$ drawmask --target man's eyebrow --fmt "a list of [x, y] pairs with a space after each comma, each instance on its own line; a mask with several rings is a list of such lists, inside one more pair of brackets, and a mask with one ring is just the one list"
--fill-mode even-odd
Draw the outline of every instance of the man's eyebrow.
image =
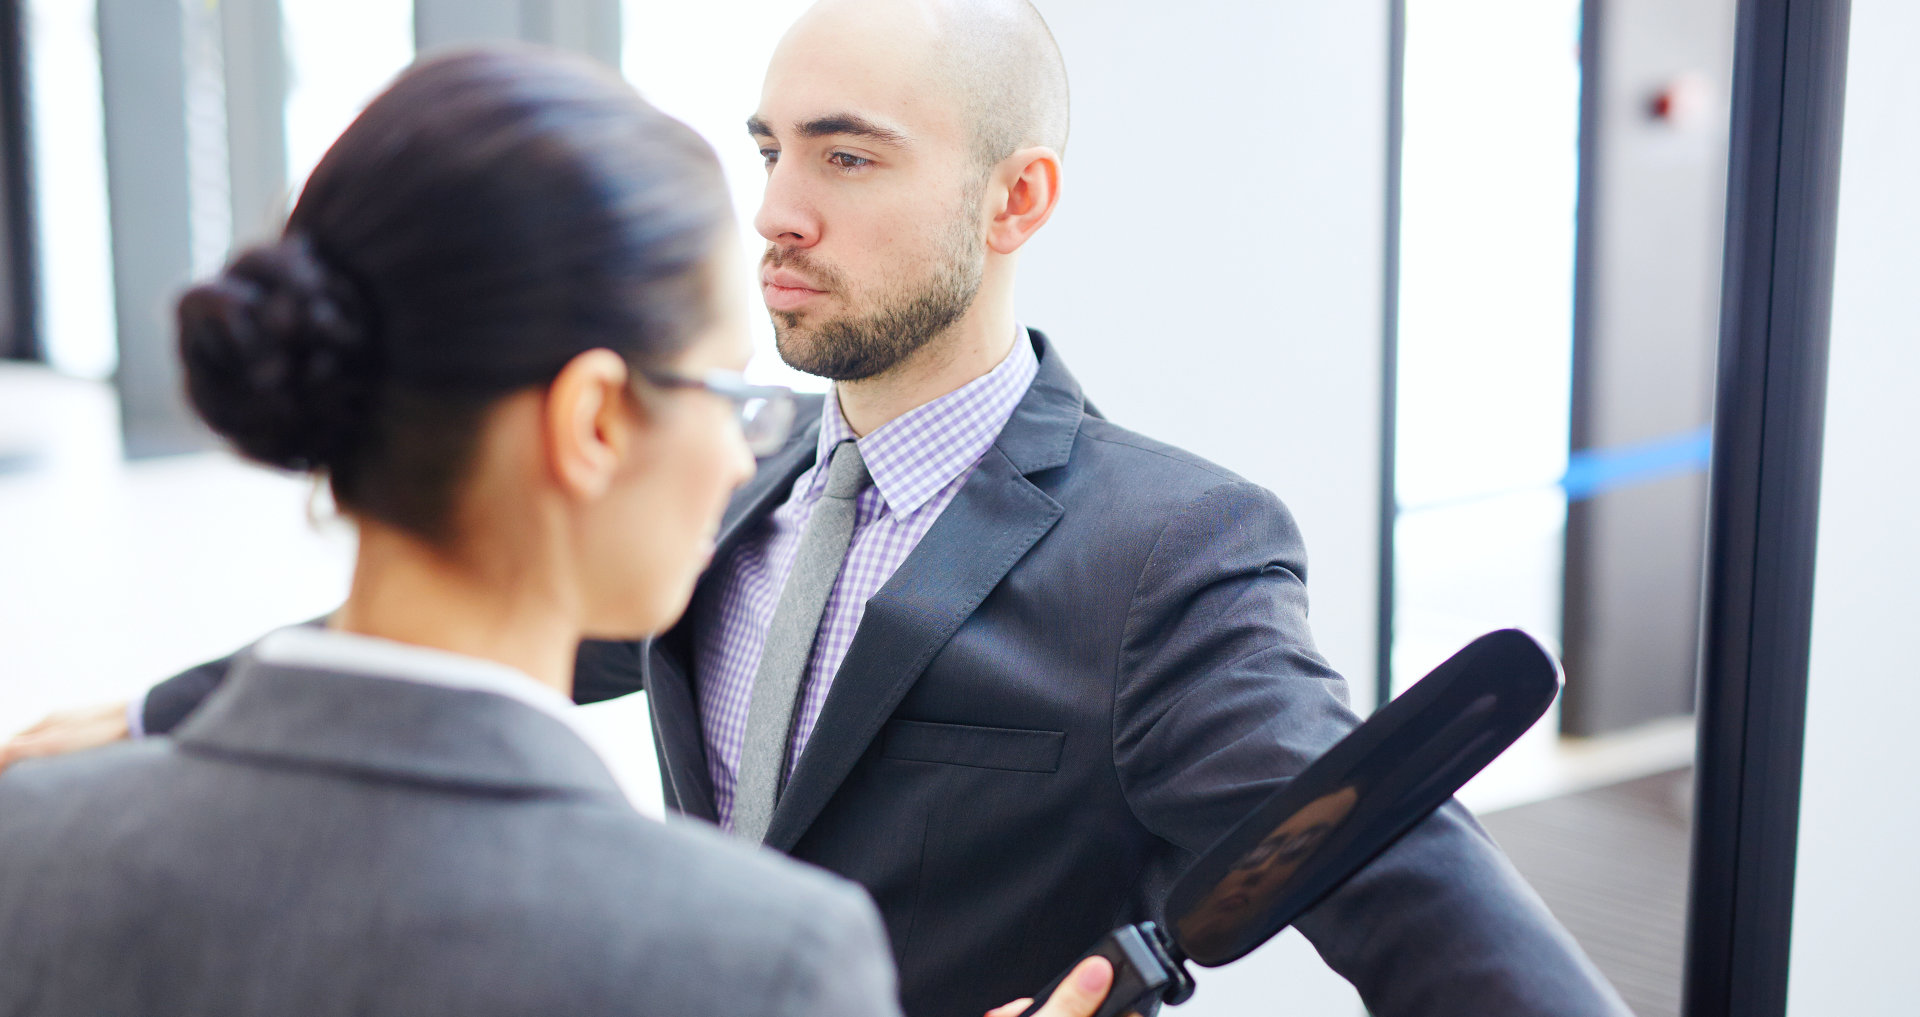
[[[837, 113], [811, 119], [796, 125], [796, 131], [800, 136], [812, 138], [843, 135], [859, 137], [895, 147], [906, 147], [910, 140], [905, 133], [882, 125], [853, 113]], [[759, 116], [749, 117], [746, 123], [750, 135], [757, 137], [776, 137], [772, 127]]]

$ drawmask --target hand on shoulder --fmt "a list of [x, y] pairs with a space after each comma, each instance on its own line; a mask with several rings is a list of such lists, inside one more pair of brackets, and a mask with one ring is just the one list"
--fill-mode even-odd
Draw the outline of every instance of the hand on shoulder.
[[127, 702], [55, 712], [0, 745], [0, 771], [23, 759], [53, 756], [104, 745], [128, 738]]

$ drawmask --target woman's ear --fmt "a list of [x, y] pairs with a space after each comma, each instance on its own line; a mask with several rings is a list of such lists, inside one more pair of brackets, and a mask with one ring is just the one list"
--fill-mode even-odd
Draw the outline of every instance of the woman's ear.
[[603, 495], [615, 479], [637, 438], [635, 416], [627, 393], [631, 374], [623, 358], [607, 349], [594, 349], [575, 356], [559, 373], [547, 389], [544, 418], [545, 445], [549, 467], [562, 488], [577, 498], [590, 501]]

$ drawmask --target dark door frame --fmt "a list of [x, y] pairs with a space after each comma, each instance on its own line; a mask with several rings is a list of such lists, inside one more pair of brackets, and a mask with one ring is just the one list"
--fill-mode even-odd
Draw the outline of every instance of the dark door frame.
[[1737, 27], [1719, 366], [1710, 475], [1695, 816], [1684, 998], [1687, 1017], [1771, 1017], [1785, 1013], [1806, 699], [1847, 40], [1850, 0], [1741, 0]]

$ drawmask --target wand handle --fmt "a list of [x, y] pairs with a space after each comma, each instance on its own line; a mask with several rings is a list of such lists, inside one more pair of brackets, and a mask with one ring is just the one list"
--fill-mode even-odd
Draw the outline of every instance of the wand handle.
[[1078, 964], [1090, 956], [1105, 956], [1113, 966], [1114, 979], [1106, 999], [1094, 1017], [1154, 1017], [1163, 1001], [1176, 1004], [1190, 997], [1193, 990], [1193, 979], [1172, 954], [1154, 922], [1143, 922], [1115, 929], [1042, 990], [1022, 1017], [1029, 1017], [1037, 1012]]

